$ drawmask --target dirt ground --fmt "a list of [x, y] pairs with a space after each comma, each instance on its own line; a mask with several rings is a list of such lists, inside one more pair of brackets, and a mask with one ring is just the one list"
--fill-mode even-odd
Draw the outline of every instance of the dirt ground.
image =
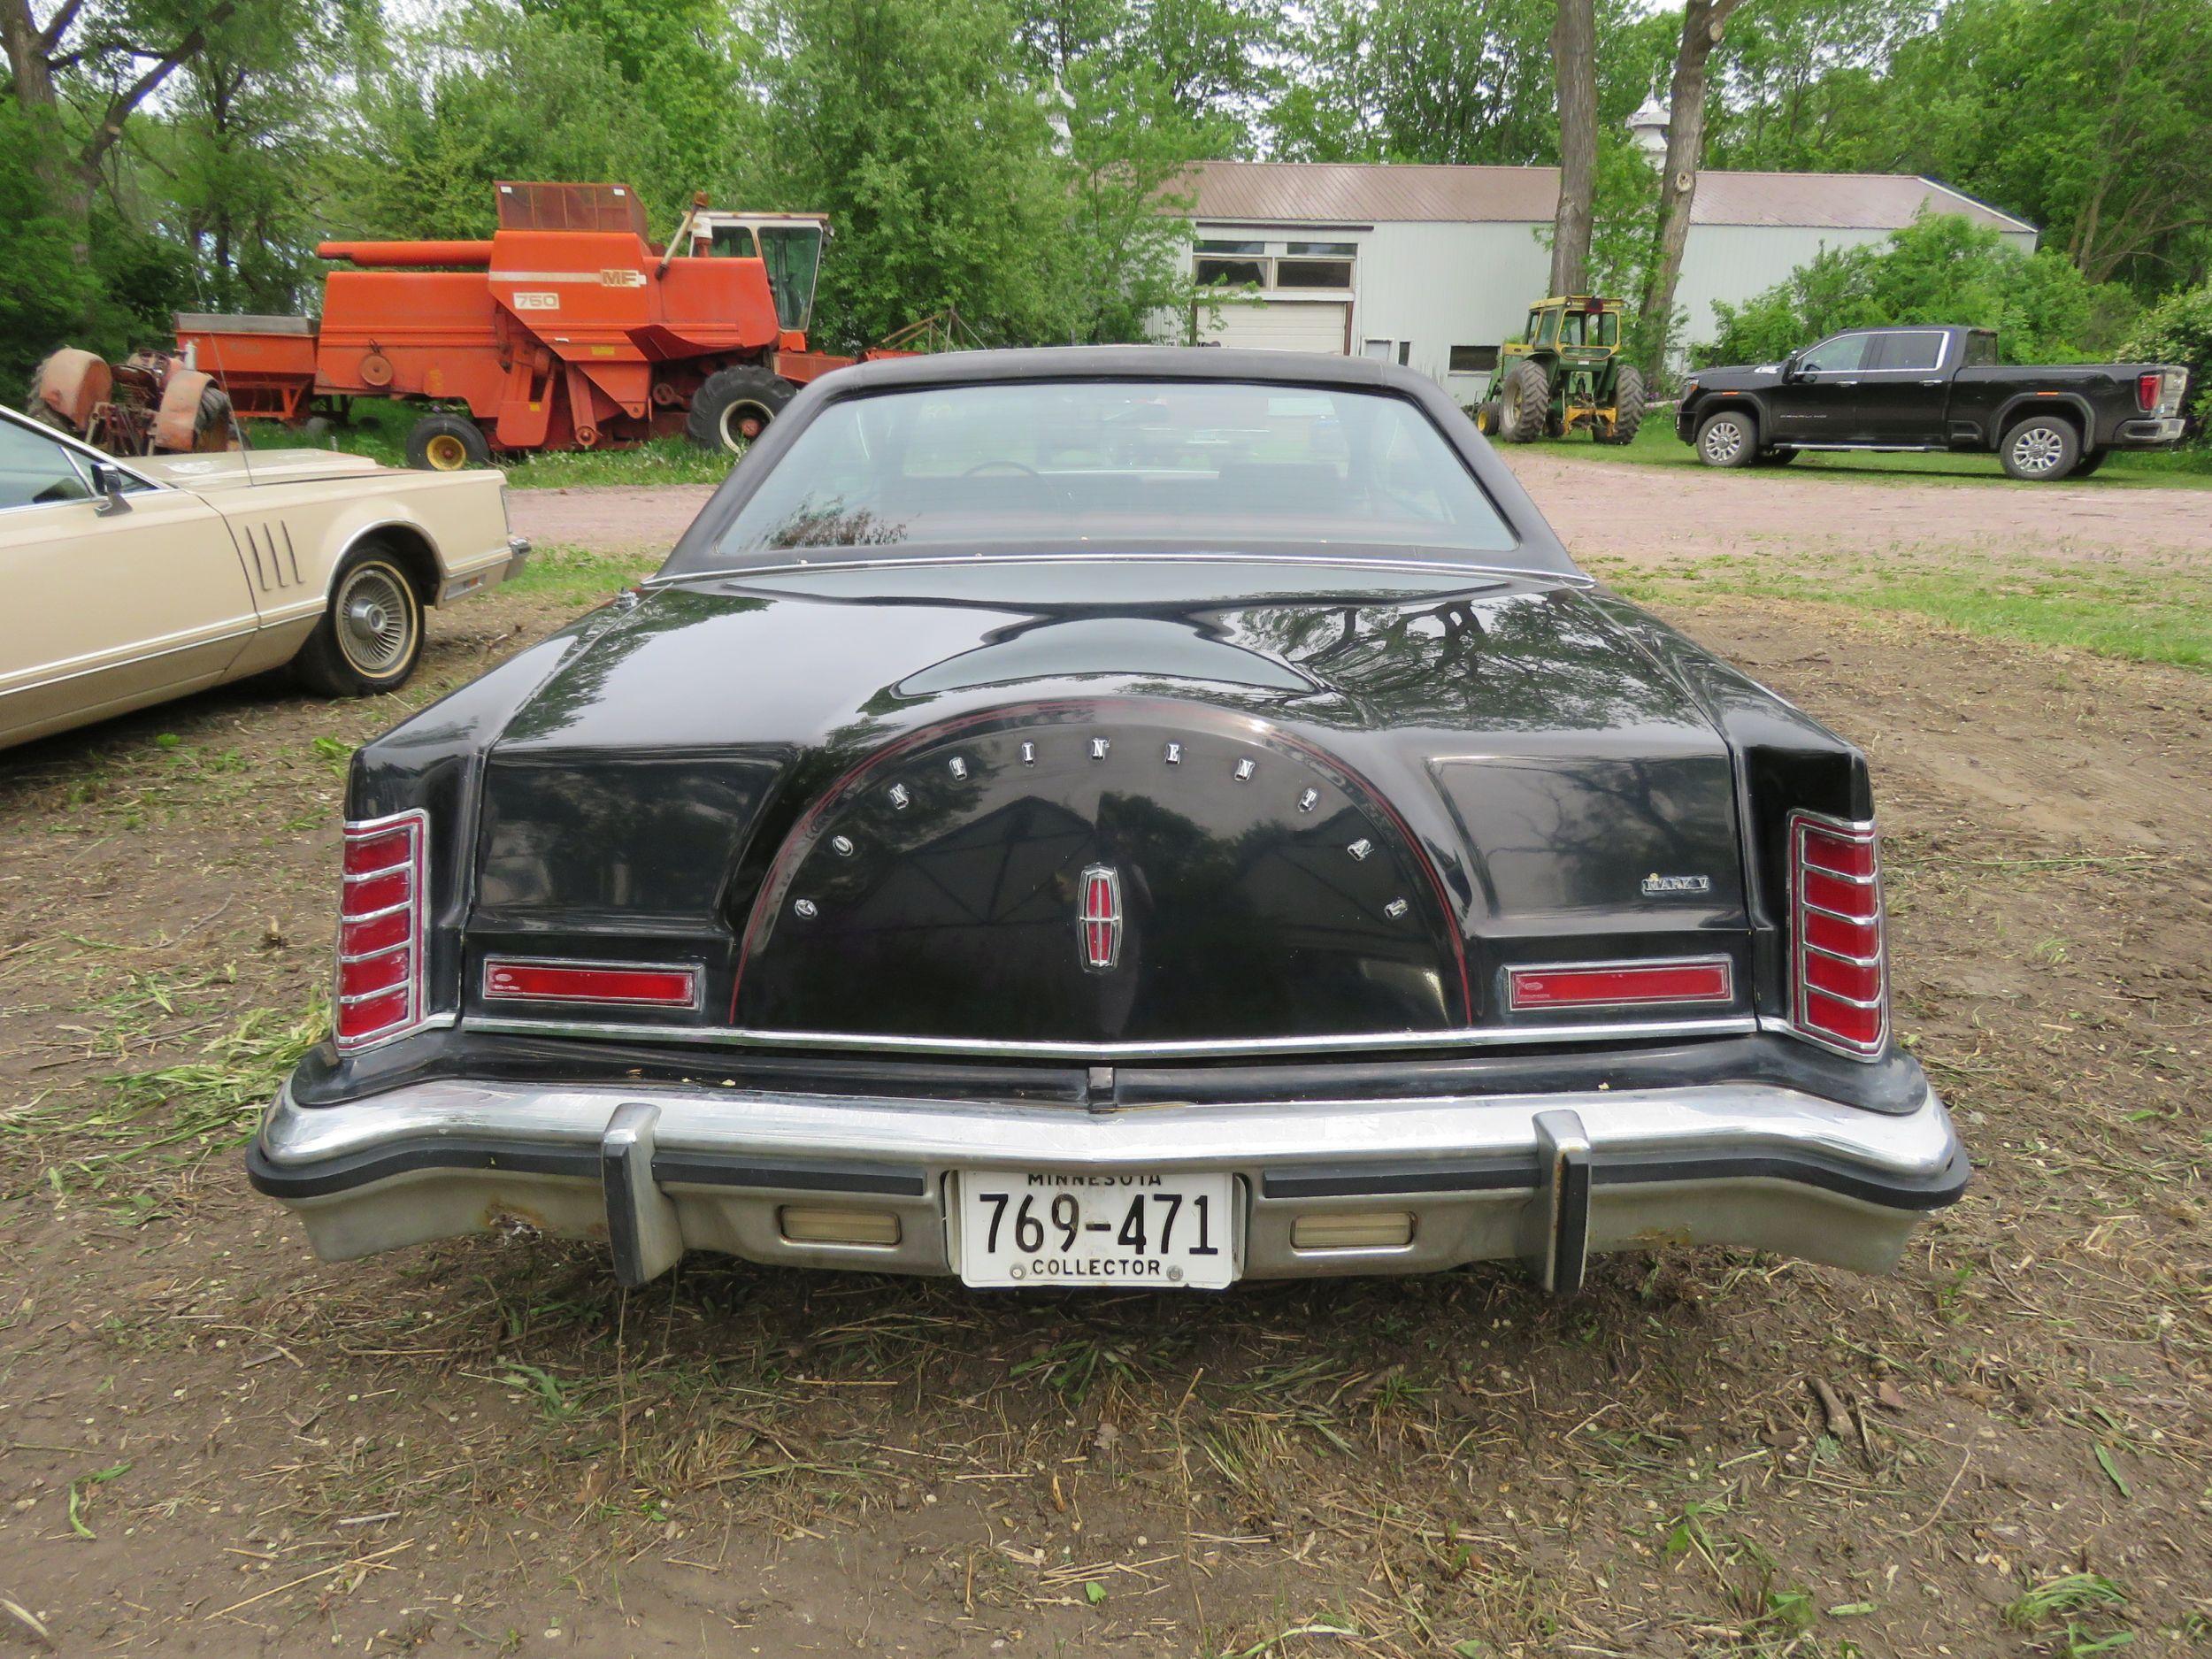
[[[1417, 1279], [1242, 1287], [1221, 1296], [987, 1295], [941, 1284], [779, 1272], [695, 1256], [672, 1279], [625, 1296], [598, 1252], [518, 1233], [326, 1268], [244, 1181], [236, 1148], [254, 1105], [317, 1017], [331, 933], [339, 775], [348, 749], [403, 709], [311, 703], [274, 684], [229, 689], [0, 757], [0, 1653], [770, 1655], [1985, 1655], [2184, 1654], [2212, 1647], [2212, 1221], [2205, 1190], [2212, 1005], [2212, 678], [1955, 635], [1899, 618], [1718, 597], [1672, 618], [1869, 749], [1888, 841], [1899, 1024], [1950, 1101], [1977, 1160], [1976, 1185], [1882, 1280], [1722, 1251], [1604, 1259], [1585, 1295], [1552, 1303], [1503, 1268]], [[1703, 549], [1717, 515], [1790, 557], [1842, 536], [2204, 554], [2211, 517], [2200, 495], [1848, 484], [1516, 458], [1578, 552]], [[703, 492], [518, 494], [517, 526], [547, 543], [663, 544]], [[472, 676], [565, 614], [542, 598], [501, 594], [441, 616], [411, 707]]]
[[[1924, 484], [1855, 480], [1801, 470], [1709, 471], [1592, 461], [1540, 448], [1501, 451], [1576, 556], [1643, 565], [1768, 549], [1801, 557], [1834, 549], [1876, 552], [1931, 547], [2015, 558], [2106, 563], [2212, 556], [2212, 491], [2118, 490], [2088, 481], [2050, 488], [2014, 488], [1990, 482]], [[512, 497], [515, 530], [539, 541], [627, 550], [664, 550], [713, 492], [703, 484], [645, 490], [590, 487], [516, 492]]]

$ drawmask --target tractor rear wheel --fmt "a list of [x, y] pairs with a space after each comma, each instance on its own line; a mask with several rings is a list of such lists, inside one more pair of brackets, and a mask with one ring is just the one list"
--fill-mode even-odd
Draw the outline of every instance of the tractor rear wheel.
[[1498, 435], [1507, 442], [1531, 442], [1546, 433], [1550, 415], [1551, 393], [1548, 375], [1533, 362], [1525, 359], [1512, 365], [1501, 388]]
[[758, 365], [740, 365], [722, 369], [709, 377], [693, 396], [685, 430], [691, 442], [703, 449], [741, 455], [791, 400], [795, 389], [792, 384]]
[[1615, 415], [1609, 431], [1601, 427], [1594, 430], [1598, 442], [1624, 446], [1633, 442], [1644, 418], [1646, 408], [1646, 387], [1640, 370], [1624, 365], [1617, 373], [1614, 402]]
[[471, 418], [448, 413], [434, 413], [422, 418], [410, 429], [404, 444], [408, 465], [416, 470], [451, 471], [487, 465], [491, 457], [488, 444], [481, 428]]

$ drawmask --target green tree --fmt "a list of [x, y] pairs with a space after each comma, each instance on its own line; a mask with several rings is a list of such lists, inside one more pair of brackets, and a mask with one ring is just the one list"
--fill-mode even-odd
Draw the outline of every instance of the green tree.
[[2173, 292], [2142, 314], [2117, 354], [2124, 361], [2181, 364], [2189, 369], [2188, 406], [2197, 441], [2203, 442], [2212, 424], [2212, 284]]
[[1717, 337], [1700, 356], [1703, 363], [1769, 362], [1841, 329], [1916, 323], [1954, 324], [1995, 328], [2004, 360], [2017, 363], [2078, 361], [2112, 350], [2113, 295], [2101, 292], [2064, 257], [2047, 250], [2030, 256], [2004, 243], [1997, 230], [1955, 215], [1926, 215], [1880, 243], [1823, 250], [1784, 281], [1740, 305], [1717, 304]]
[[659, 228], [669, 227], [695, 187], [672, 163], [668, 136], [598, 35], [544, 16], [513, 12], [488, 0], [476, 3], [426, 30], [400, 32], [363, 73], [349, 122], [330, 159], [329, 228], [344, 237], [488, 237], [495, 227], [495, 179], [626, 181], [639, 189]]

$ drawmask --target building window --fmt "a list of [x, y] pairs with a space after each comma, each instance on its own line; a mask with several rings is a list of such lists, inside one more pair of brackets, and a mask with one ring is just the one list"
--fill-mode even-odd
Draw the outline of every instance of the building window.
[[1485, 373], [1495, 372], [1499, 357], [1499, 348], [1495, 345], [1455, 345], [1448, 349], [1448, 372], [1455, 373]]
[[1398, 343], [1396, 361], [1400, 366], [1409, 365], [1410, 341], [1402, 341]]
[[1276, 261], [1276, 286], [1282, 288], [1310, 288], [1349, 289], [1352, 286], [1353, 262], [1349, 259], [1285, 258]]
[[[1292, 257], [1321, 257], [1350, 258], [1357, 256], [1357, 244], [1346, 242], [1302, 242], [1294, 241], [1286, 244], [1286, 252]], [[1210, 245], [1202, 243], [1202, 248]]]
[[1256, 256], [1265, 253], [1267, 244], [1259, 241], [1200, 239], [1194, 244], [1195, 250], [1200, 253]]
[[1194, 260], [1194, 280], [1200, 286], [1221, 285], [1231, 286], [1256, 285], [1263, 288], [1271, 287], [1270, 275], [1273, 261], [1264, 258], [1248, 258], [1201, 255]]
[[1394, 342], [1387, 339], [1369, 338], [1363, 341], [1363, 355], [1368, 358], [1386, 362], [1391, 361]]

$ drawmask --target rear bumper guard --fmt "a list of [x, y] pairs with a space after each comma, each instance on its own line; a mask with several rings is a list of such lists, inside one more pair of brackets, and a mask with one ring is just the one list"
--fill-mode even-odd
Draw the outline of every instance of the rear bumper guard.
[[[1733, 1085], [1441, 1100], [1164, 1106], [1093, 1113], [1078, 1108], [788, 1096], [649, 1086], [624, 1088], [440, 1081], [335, 1106], [300, 1107], [287, 1091], [271, 1108], [247, 1158], [252, 1184], [301, 1215], [317, 1254], [333, 1261], [523, 1221], [560, 1236], [604, 1239], [622, 1284], [640, 1285], [669, 1270], [687, 1248], [718, 1250], [766, 1263], [942, 1274], [957, 1271], [946, 1213], [951, 1176], [976, 1166], [1081, 1172], [1228, 1170], [1242, 1194], [1244, 1276], [1261, 1279], [1435, 1271], [1479, 1260], [1518, 1259], [1548, 1290], [1572, 1293], [1593, 1254], [1675, 1242], [1755, 1248], [1870, 1272], [1891, 1267], [1922, 1217], [1956, 1200], [1967, 1181], [1967, 1157], [1933, 1093], [1908, 1114], [1875, 1114], [1771, 1085]], [[1404, 1243], [1310, 1249], [1296, 1241], [1301, 1220], [1380, 1215], [1404, 1219]], [[787, 1210], [817, 1214], [825, 1203], [875, 1218], [873, 1242], [793, 1239]]]

